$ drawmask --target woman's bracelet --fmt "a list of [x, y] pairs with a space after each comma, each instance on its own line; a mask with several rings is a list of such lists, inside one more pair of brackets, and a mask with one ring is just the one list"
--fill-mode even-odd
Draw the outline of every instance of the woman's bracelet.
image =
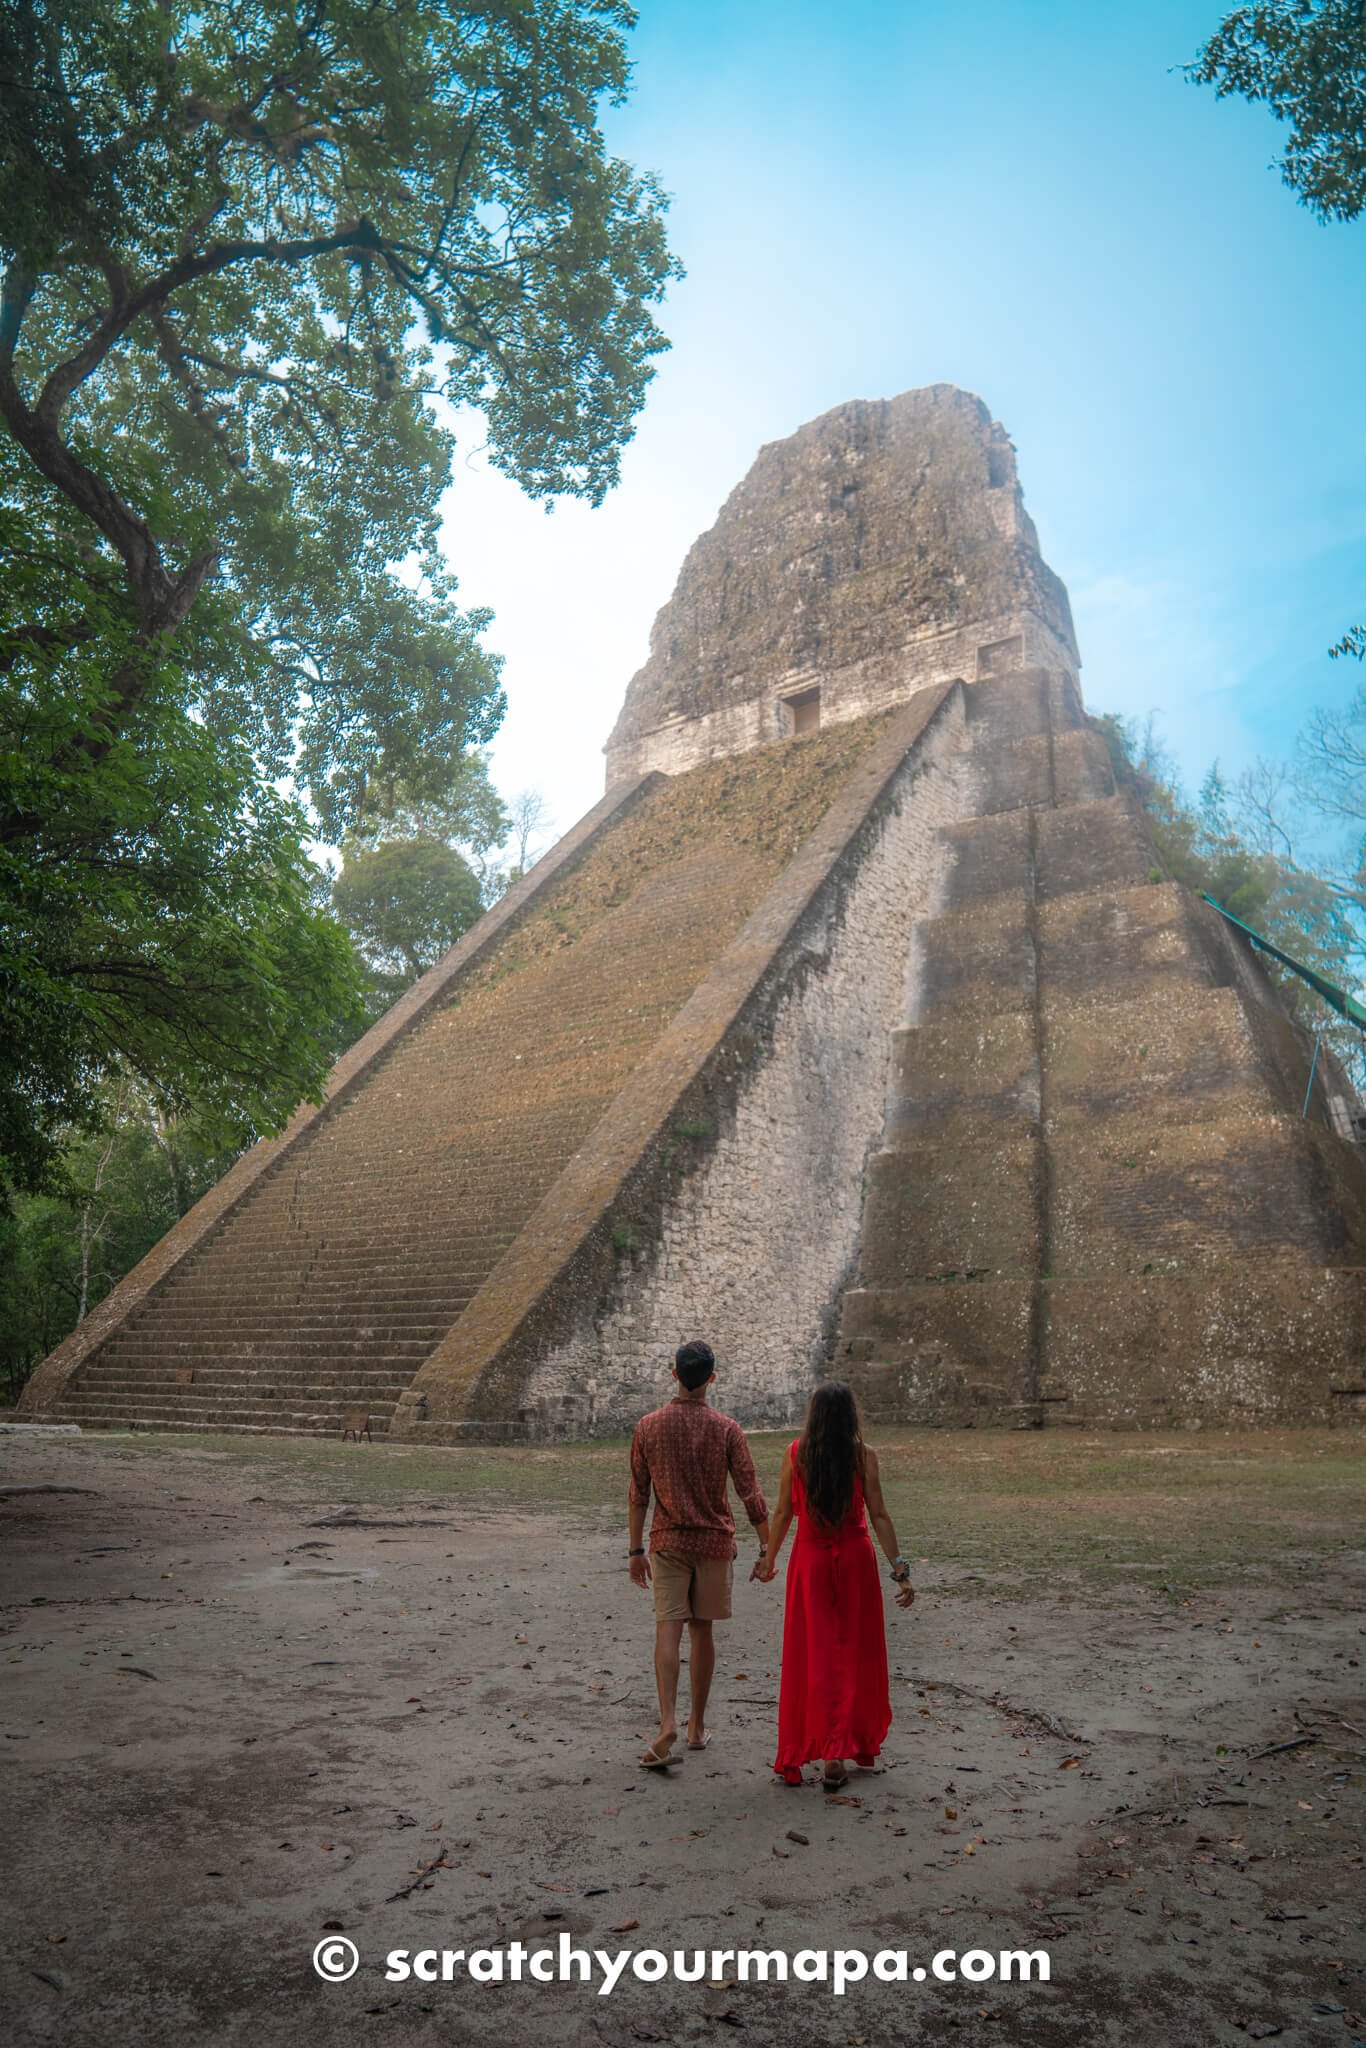
[[902, 1583], [910, 1578], [910, 1569], [909, 1562], [899, 1553], [890, 1566], [890, 1575], [895, 1582]]

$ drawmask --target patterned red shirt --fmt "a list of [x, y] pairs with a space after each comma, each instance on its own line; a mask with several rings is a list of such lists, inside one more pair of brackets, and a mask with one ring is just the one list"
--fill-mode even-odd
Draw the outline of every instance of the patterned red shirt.
[[640, 1419], [631, 1444], [630, 1504], [642, 1509], [649, 1503], [652, 1485], [656, 1503], [650, 1531], [649, 1550], [669, 1552], [691, 1560], [730, 1559], [736, 1555], [735, 1526], [726, 1489], [730, 1477], [753, 1525], [766, 1520], [768, 1512], [743, 1430], [738, 1423], [703, 1402], [677, 1396], [666, 1405]]

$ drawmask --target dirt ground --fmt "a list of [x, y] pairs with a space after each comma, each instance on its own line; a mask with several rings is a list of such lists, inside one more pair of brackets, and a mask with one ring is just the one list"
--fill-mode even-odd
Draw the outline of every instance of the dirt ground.
[[[474, 1452], [177, 1437], [0, 1435], [0, 1485], [86, 1489], [0, 1494], [4, 1882], [0, 1989], [8, 2040], [24, 2044], [429, 2042], [624, 2048], [637, 2042], [851, 2043], [1223, 2044], [1267, 2038], [1339, 2048], [1366, 2039], [1363, 1640], [1360, 1437], [1329, 1432], [1227, 1436], [911, 1435], [880, 1439], [888, 1498], [921, 1595], [910, 1612], [887, 1608], [895, 1722], [882, 1763], [838, 1800], [771, 1780], [782, 1589], [737, 1582], [736, 1619], [720, 1636], [712, 1747], [661, 1777], [635, 1767], [652, 1706], [649, 1605], [626, 1578], [622, 1445]], [[719, 1981], [599, 1984], [388, 1981], [388, 1951], [554, 1946], [566, 1932], [583, 1949], [900, 1949], [921, 1966], [942, 1949], [1047, 1950], [1050, 1982], [742, 1984], [723, 1960]], [[329, 1933], [353, 1940], [362, 1960], [349, 1982], [321, 1982], [310, 1959]], [[754, 1438], [762, 1477], [773, 1487], [783, 1440]]]

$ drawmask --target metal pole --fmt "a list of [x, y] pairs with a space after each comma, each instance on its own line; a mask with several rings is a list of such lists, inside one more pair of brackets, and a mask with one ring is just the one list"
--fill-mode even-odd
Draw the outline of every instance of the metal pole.
[[1314, 1053], [1301, 1116], [1307, 1115], [1310, 1099], [1312, 1092], [1321, 1042], [1325, 1025], [1321, 1022], [1316, 1035]]

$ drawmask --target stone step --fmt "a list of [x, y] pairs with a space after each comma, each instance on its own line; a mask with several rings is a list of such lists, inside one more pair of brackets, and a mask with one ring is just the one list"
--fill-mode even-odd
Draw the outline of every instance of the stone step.
[[1013, 670], [1005, 674], [976, 681], [964, 694], [968, 742], [974, 753], [1003, 748], [1047, 734], [1051, 723], [1050, 708], [1056, 688], [1052, 671], [1037, 667]]
[[1099, 733], [1083, 730], [1018, 738], [1010, 744], [974, 751], [972, 771], [978, 817], [986, 817], [1027, 808], [1068, 808], [1092, 804], [1115, 796], [1116, 784], [1108, 748]]
[[1055, 1280], [1047, 1284], [1047, 1365], [1038, 1391], [1051, 1400], [1049, 1423], [1064, 1415], [1115, 1424], [1153, 1424], [1166, 1408], [1187, 1426], [1193, 1419], [1224, 1428], [1353, 1420], [1354, 1388], [1365, 1386], [1366, 1267], [1323, 1268], [1301, 1262], [1263, 1258], [1231, 1270], [1187, 1276], [1113, 1276]]
[[[295, 1437], [311, 1437], [341, 1435], [342, 1423], [320, 1422], [311, 1417], [273, 1417], [238, 1420], [196, 1417], [188, 1418], [179, 1414], [158, 1412], [154, 1415], [141, 1415], [110, 1417], [73, 1414], [67, 1419], [78, 1420], [84, 1429], [132, 1433], [181, 1433], [203, 1435], [219, 1433]], [[388, 1433], [388, 1416], [371, 1417], [371, 1433], [377, 1440]]]
[[1037, 813], [1035, 890], [1040, 902], [1073, 893], [1134, 886], [1165, 881], [1134, 799], [1122, 792], [1104, 800]]
[[[294, 1387], [319, 1389], [327, 1396], [393, 1389], [399, 1393], [411, 1384], [413, 1374], [406, 1369], [397, 1372], [387, 1367], [364, 1368], [350, 1367], [343, 1373], [335, 1374], [297, 1366], [272, 1367], [268, 1364], [251, 1370], [210, 1362], [198, 1363], [191, 1367], [169, 1367], [150, 1362], [140, 1365], [94, 1366], [73, 1391], [73, 1399], [84, 1392], [101, 1395], [139, 1394], [157, 1388], [174, 1392], [188, 1383], [197, 1389], [224, 1387], [245, 1390], [263, 1385], [278, 1390]], [[193, 1381], [185, 1383], [178, 1378], [181, 1371], [193, 1371]]]
[[1241, 1103], [1251, 1115], [1266, 1104], [1266, 1079], [1244, 1006], [1234, 989], [1195, 982], [1176, 984], [1160, 973], [1145, 981], [1135, 978], [1121, 995], [1105, 986], [1092, 995], [1053, 992], [1046, 983], [1040, 1005], [1049, 1118], [1061, 1126], [1075, 1121], [1089, 1125], [1138, 1112], [1164, 1124], [1224, 1118]]
[[343, 1284], [357, 1276], [395, 1285], [410, 1281], [447, 1278], [452, 1274], [481, 1268], [495, 1259], [515, 1240], [505, 1232], [470, 1244], [456, 1244], [443, 1237], [428, 1245], [395, 1252], [390, 1241], [379, 1241], [368, 1247], [337, 1247], [319, 1243], [296, 1249], [277, 1245], [273, 1258], [257, 1252], [243, 1240], [223, 1245], [216, 1255], [203, 1254], [183, 1271], [208, 1277], [230, 1266], [245, 1266], [260, 1274], [263, 1285], [303, 1268]]
[[277, 1396], [233, 1392], [229, 1389], [212, 1389], [196, 1398], [191, 1390], [179, 1396], [149, 1388], [144, 1396], [63, 1402], [60, 1415], [73, 1421], [115, 1421], [122, 1418], [150, 1421], [159, 1415], [173, 1415], [182, 1419], [213, 1414], [220, 1421], [268, 1421], [273, 1414], [290, 1423], [313, 1420], [323, 1425], [355, 1409], [365, 1409], [370, 1417], [389, 1419], [398, 1395], [338, 1395], [336, 1399], [295, 1389]]
[[1170, 989], [1174, 981], [1211, 985], [1229, 980], [1228, 970], [1210, 947], [1209, 934], [1188, 893], [1172, 883], [1145, 881], [1132, 886], [1084, 889], [1039, 904], [1037, 922], [1041, 978], [1052, 995], [1125, 1000], [1133, 987]]
[[1141, 1110], [1103, 1122], [1061, 1125], [1050, 1133], [1051, 1268], [1055, 1277], [1177, 1275], [1225, 1270], [1229, 1278], [1272, 1260], [1287, 1265], [1356, 1267], [1366, 1262], [1366, 1189], [1356, 1160], [1340, 1156], [1350, 1149], [1321, 1127], [1299, 1117], [1241, 1108], [1223, 1119], [1155, 1120]]
[[397, 1281], [372, 1272], [345, 1278], [317, 1267], [265, 1277], [245, 1264], [240, 1272], [228, 1268], [211, 1275], [203, 1271], [171, 1278], [156, 1299], [168, 1305], [173, 1301], [209, 1308], [224, 1302], [240, 1302], [244, 1296], [285, 1307], [313, 1302], [344, 1308], [356, 1303], [400, 1311], [412, 1303], [417, 1314], [428, 1301], [438, 1311], [451, 1293], [460, 1291], [460, 1284], [483, 1274], [487, 1267], [470, 1265], [453, 1274], [434, 1275], [429, 1269], [421, 1276]]
[[995, 1279], [988, 1277], [891, 1287], [851, 1289], [845, 1294], [835, 1365], [854, 1390], [862, 1412], [871, 1420], [964, 1424], [1008, 1420], [1015, 1404], [1028, 1397], [1034, 1348], [1035, 1284], [1026, 1277]]
[[116, 1333], [100, 1350], [101, 1357], [117, 1357], [117, 1345], [144, 1352], [154, 1349], [170, 1354], [198, 1350], [205, 1352], [254, 1354], [266, 1347], [276, 1347], [305, 1355], [344, 1359], [383, 1350], [401, 1358], [424, 1356], [436, 1339], [429, 1334], [385, 1338], [381, 1332], [353, 1328], [349, 1333], [292, 1331], [269, 1323], [241, 1330], [225, 1325], [149, 1325]]
[[916, 1008], [923, 1022], [937, 1013], [983, 1015], [990, 1011], [1028, 1007], [1034, 999], [1036, 965], [1029, 896], [1018, 888], [974, 899], [927, 922], [921, 930], [915, 992]]
[[184, 1272], [212, 1272], [229, 1260], [259, 1269], [263, 1280], [314, 1264], [333, 1274], [371, 1273], [398, 1281], [408, 1277], [419, 1278], [432, 1271], [447, 1272], [483, 1265], [499, 1255], [514, 1239], [516, 1233], [505, 1229], [459, 1240], [447, 1231], [433, 1236], [429, 1241], [415, 1241], [411, 1229], [386, 1219], [368, 1240], [345, 1245], [319, 1236], [297, 1244], [277, 1238], [256, 1243], [242, 1235], [221, 1238], [185, 1265]]
[[218, 1337], [251, 1338], [278, 1334], [316, 1340], [426, 1341], [450, 1327], [448, 1315], [398, 1316], [365, 1303], [328, 1312], [313, 1304], [274, 1307], [253, 1296], [244, 1296], [235, 1303], [224, 1303], [213, 1309], [168, 1301], [158, 1314], [130, 1326], [110, 1339], [111, 1344], [155, 1332], [174, 1337]]

